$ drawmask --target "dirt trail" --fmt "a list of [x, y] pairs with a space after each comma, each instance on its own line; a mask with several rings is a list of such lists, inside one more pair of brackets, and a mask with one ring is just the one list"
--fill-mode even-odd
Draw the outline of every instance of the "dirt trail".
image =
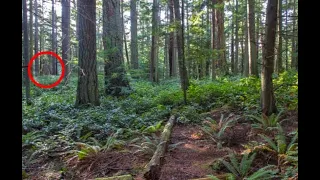
[[194, 178], [200, 178], [213, 173], [209, 165], [217, 158], [222, 157], [228, 153], [224, 150], [218, 150], [212, 142], [206, 138], [200, 128], [196, 126], [176, 125], [173, 127], [173, 131], [171, 135], [171, 144], [182, 143], [173, 149], [169, 147], [164, 159], [164, 164], [161, 169], [161, 173], [160, 180], [184, 180]]

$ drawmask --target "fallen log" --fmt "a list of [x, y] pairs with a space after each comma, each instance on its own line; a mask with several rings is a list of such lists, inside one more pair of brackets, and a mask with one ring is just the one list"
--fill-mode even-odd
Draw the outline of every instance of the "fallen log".
[[163, 133], [162, 131], [160, 142], [157, 146], [157, 148], [152, 158], [149, 163], [145, 166], [145, 169], [143, 173], [143, 177], [147, 180], [158, 180], [160, 177], [161, 165], [162, 167], [165, 152], [166, 152], [170, 137], [172, 128], [175, 121], [175, 116], [171, 116], [168, 121], [164, 128]]

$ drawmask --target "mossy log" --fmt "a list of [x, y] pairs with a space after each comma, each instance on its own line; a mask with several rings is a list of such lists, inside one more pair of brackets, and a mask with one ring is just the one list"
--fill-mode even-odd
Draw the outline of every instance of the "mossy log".
[[175, 121], [175, 116], [171, 116], [169, 119], [169, 120], [165, 126], [163, 131], [161, 135], [160, 143], [157, 146], [157, 148], [152, 158], [149, 163], [145, 166], [145, 169], [143, 175], [146, 180], [158, 180], [160, 176], [160, 172], [163, 161], [164, 155], [167, 149], [168, 144], [173, 126]]

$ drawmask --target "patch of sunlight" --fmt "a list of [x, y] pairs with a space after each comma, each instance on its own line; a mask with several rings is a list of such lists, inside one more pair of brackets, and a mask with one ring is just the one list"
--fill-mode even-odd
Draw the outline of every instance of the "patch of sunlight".
[[198, 132], [193, 132], [195, 133], [191, 134], [190, 138], [195, 140], [200, 139], [202, 138], [203, 134], [204, 133]]
[[193, 144], [190, 144], [186, 143], [185, 145], [184, 143], [184, 148], [190, 149], [194, 151], [203, 152], [207, 151], [208, 149], [209, 148], [205, 146], [201, 148]]

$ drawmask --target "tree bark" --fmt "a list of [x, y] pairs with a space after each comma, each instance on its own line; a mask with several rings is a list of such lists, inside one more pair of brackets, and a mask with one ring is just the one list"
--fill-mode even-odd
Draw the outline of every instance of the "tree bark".
[[[243, 61], [243, 75], [247, 77], [249, 74], [249, 38], [248, 23], [249, 25], [248, 20], [248, 15], [247, 17], [248, 12], [247, 8], [245, 8], [246, 12], [245, 10], [245, 31], [244, 29], [245, 37], [245, 53]], [[245, 7], [247, 7], [248, 6], [247, 1], [249, 0], [245, 0]]]
[[265, 46], [265, 50], [263, 56], [263, 60], [261, 78], [261, 86], [262, 92], [261, 97], [262, 103], [262, 113], [268, 116], [272, 114], [272, 113], [276, 113], [277, 109], [275, 105], [275, 98], [273, 90], [272, 76], [274, 64], [274, 57], [275, 37], [276, 33], [277, 15], [277, 6], [278, 0], [268, 0], [267, 11], [266, 24], [267, 22], [266, 31]]
[[215, 52], [216, 48], [215, 43], [216, 45], [216, 19], [215, 21], [216, 17], [215, 15], [216, 13], [216, 9], [215, 11], [214, 5], [216, 4], [216, 0], [212, 0], [212, 25], [211, 32], [212, 30], [211, 35], [211, 48], [213, 52], [212, 59], [212, 72], [211, 77], [212, 75], [212, 80], [215, 80], [216, 78], [216, 57]]
[[160, 138], [160, 142], [157, 146], [157, 148], [153, 156], [149, 162], [145, 167], [145, 169], [143, 172], [144, 178], [147, 180], [158, 180], [160, 177], [161, 166], [163, 165], [163, 159], [167, 149], [169, 143], [172, 130], [173, 126], [175, 122], [175, 116], [171, 116], [166, 125], [165, 126]]
[[285, 69], [288, 70], [288, 48], [289, 50], [288, 43], [289, 40], [288, 35], [288, 0], [286, 0], [286, 13], [285, 18], [286, 16], [285, 32], [286, 36], [285, 34], [286, 41], [286, 45], [285, 49], [286, 53], [286, 64]]
[[[56, 22], [55, 17], [56, 17], [55, 14], [55, 9], [54, 0], [52, 0], [52, 51], [55, 52], [56, 52], [56, 38], [55, 29], [56, 27], [55, 20]], [[56, 61], [57, 61], [55, 57], [52, 57], [51, 60], [52, 70], [51, 70], [52, 75], [57, 75], [57, 69], [56, 64], [57, 66]]]
[[[27, 66], [29, 62], [29, 46], [28, 31], [27, 14], [27, 5], [26, 0], [24, 0], [22, 1], [23, 11], [23, 42], [24, 52], [23, 50], [24, 65]], [[27, 105], [31, 105], [30, 94], [30, 82], [27, 71], [27, 68], [24, 68], [24, 76], [25, 82], [24, 82], [26, 90], [26, 101]]]
[[[292, 69], [296, 69], [297, 65], [297, 61], [296, 46], [296, 38], [297, 37], [292, 37], [292, 43], [291, 48], [292, 46], [291, 57], [291, 67]], [[292, 17], [292, 21], [293, 25], [292, 24], [293, 32], [292, 31], [293, 36], [295, 36], [297, 34], [296, 31], [296, 18], [294, 17]], [[296, 0], [293, 0], [293, 16], [296, 16]]]
[[232, 11], [231, 28], [231, 71], [233, 75], [235, 73], [234, 69], [235, 65], [234, 60], [234, 23], [235, 19], [234, 21], [235, 14], [234, 16], [234, 11]]
[[[176, 54], [175, 47], [175, 32], [173, 31], [171, 31], [169, 37], [170, 35], [169, 46], [169, 61], [170, 73], [170, 77], [175, 77], [176, 75], [176, 71], [175, 60], [176, 62], [175, 55]], [[170, 12], [170, 24], [173, 25], [174, 23], [174, 13], [173, 0], [167, 0], [169, 1], [168, 4]]]
[[249, 36], [250, 43], [248, 44], [250, 56], [249, 54], [249, 74], [251, 75], [258, 76], [257, 65], [256, 47], [255, 30], [255, 4], [254, 0], [248, 0], [248, 12], [249, 24], [248, 22], [249, 29], [248, 37]]
[[78, 8], [77, 14], [78, 18], [78, 23], [79, 31], [78, 29], [79, 45], [79, 53], [78, 57], [79, 59], [78, 66], [79, 64], [78, 75], [78, 80], [77, 93], [75, 105], [77, 106], [90, 104], [98, 106], [100, 103], [99, 99], [98, 86], [97, 68], [96, 53], [96, 0], [78, 0], [77, 4]]
[[[38, 53], [39, 49], [38, 42], [39, 44], [39, 37], [38, 24], [38, 3], [37, 1], [39, 0], [35, 0], [35, 14], [37, 14], [35, 17], [35, 44], [34, 54]], [[38, 76], [39, 74], [39, 60], [37, 57], [35, 61], [34, 60], [35, 68], [35, 76]]]
[[137, 35], [137, 15], [136, 4], [136, 0], [130, 0], [130, 9], [131, 27], [131, 46], [130, 44], [131, 50], [131, 60], [132, 68], [134, 69], [138, 69], [138, 52]]
[[70, 0], [61, 0], [62, 8], [62, 48], [62, 58], [64, 62], [65, 66], [65, 73], [66, 83], [69, 76], [69, 66], [70, 50]]
[[120, 96], [125, 95], [124, 88], [130, 89], [129, 82], [126, 76], [125, 70], [123, 64], [122, 43], [123, 43], [122, 39], [123, 35], [120, 11], [120, 2], [117, 0], [103, 0], [103, 36], [105, 68], [105, 93], [108, 95], [116, 96], [116, 97]]
[[[29, 15], [29, 32], [30, 36], [29, 34], [30, 42], [29, 40], [30, 46], [29, 44], [30, 52], [30, 59], [33, 55], [34, 50], [33, 47], [33, 41], [34, 43], [33, 38], [33, 0], [30, 0], [29, 7], [30, 14]], [[33, 66], [31, 69], [31, 72], [33, 72], [34, 68], [33, 70]]]
[[[130, 63], [128, 51], [127, 45], [127, 41], [125, 28], [124, 23], [124, 12], [123, 8], [124, 6], [124, 2], [122, 2], [121, 7], [122, 24], [123, 34], [125, 49], [127, 64], [128, 69], [130, 69]], [[138, 49], [138, 47], [135, 48]], [[131, 32], [132, 34], [132, 31]], [[136, 40], [137, 42], [137, 39]], [[138, 51], [137, 52], [138, 54]]]
[[238, 9], [238, 0], [234, 0], [236, 1], [235, 18], [235, 27], [236, 25], [235, 30], [235, 58], [234, 73], [237, 74], [238, 74], [238, 71], [239, 67], [238, 69], [239, 49], [239, 22], [238, 22], [239, 20], [238, 15], [239, 17], [238, 12], [239, 14]]
[[220, 71], [223, 75], [224, 74], [227, 72], [226, 61], [225, 51], [226, 53], [225, 46], [224, 29], [224, 4], [223, 0], [217, 0], [217, 3], [222, 6], [220, 7], [216, 10], [217, 14], [217, 24], [218, 30], [217, 37], [218, 35], [217, 42], [217, 48], [219, 51], [219, 57], [218, 59]]
[[[177, 34], [177, 42], [178, 56], [179, 74], [180, 74], [181, 86], [182, 90], [185, 91], [188, 89], [189, 84], [189, 80], [187, 74], [187, 70], [185, 66], [184, 59], [184, 53], [183, 34], [183, 30], [181, 24], [181, 20], [180, 13], [179, 8], [180, 10], [179, 1], [180, 0], [174, 0], [175, 19], [176, 20], [177, 30], [176, 28]], [[186, 102], [186, 97], [185, 99], [185, 104]], [[183, 1], [182, 2], [183, 4]]]
[[278, 41], [277, 56], [276, 67], [276, 71], [278, 74], [282, 72], [283, 72], [282, 59], [282, 0], [278, 0], [278, 19], [277, 17], [278, 23], [278, 31], [277, 29], [278, 33]]
[[159, 4], [158, 0], [153, 0], [153, 4], [152, 23], [152, 43], [151, 52], [150, 71], [150, 81], [153, 82], [157, 82], [159, 81], [157, 72], [158, 64], [157, 66], [158, 56], [158, 34], [158, 20]]

